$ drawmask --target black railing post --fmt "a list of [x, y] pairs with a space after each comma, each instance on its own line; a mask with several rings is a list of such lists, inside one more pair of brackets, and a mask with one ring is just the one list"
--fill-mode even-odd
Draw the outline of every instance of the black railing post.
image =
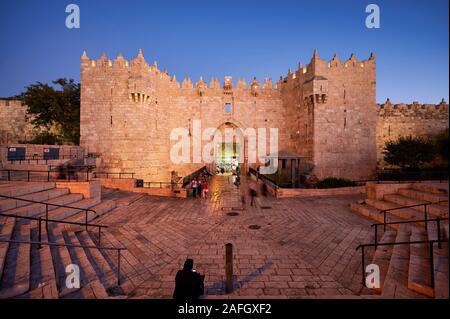
[[365, 286], [365, 261], [364, 246], [361, 246], [361, 253], [362, 269], [362, 285]]
[[385, 233], [386, 229], [386, 211], [383, 211], [384, 216], [383, 219], [383, 225], [384, 223], [383, 227], [385, 227], [383, 229]]
[[38, 221], [39, 223], [38, 231], [39, 243], [38, 248], [41, 249], [42, 245], [41, 246], [42, 238], [41, 222], [41, 218], [40, 216]]
[[428, 233], [428, 225], [427, 210], [427, 205], [429, 204], [424, 204], [424, 208], [425, 220], [425, 228]]
[[438, 244], [438, 248], [441, 249], [441, 242], [440, 237], [441, 239], [440, 228], [440, 217], [438, 216], [436, 220], [437, 226], [437, 236]]
[[49, 183], [50, 179], [50, 171], [47, 171], [47, 180]]
[[121, 258], [121, 253], [120, 249], [117, 250], [118, 254], [118, 259], [117, 276], [117, 284], [119, 287], [121, 283], [120, 280], [120, 268], [121, 264], [120, 266]]
[[11, 179], [11, 175], [10, 172], [12, 171], [8, 170], [7, 172], [8, 172], [7, 176], [8, 174], [8, 181], [12, 180]]
[[48, 204], [44, 204], [46, 205], [46, 228], [48, 231], [48, 217], [49, 211], [48, 213], [49, 209]]
[[27, 181], [30, 182], [30, 170], [28, 170], [27, 173]]
[[233, 246], [231, 243], [227, 243], [226, 245], [225, 243], [225, 279], [226, 277], [225, 284], [225, 289], [227, 294], [233, 292]]
[[87, 232], [88, 228], [88, 211], [86, 208], [85, 213], [85, 229]]
[[431, 286], [433, 289], [435, 285], [434, 278], [434, 269], [433, 246], [433, 242], [430, 242], [429, 245], [430, 268], [431, 282]]
[[375, 243], [375, 248], [377, 248], [377, 237], [378, 236], [377, 232], [378, 234], [377, 227], [379, 225], [375, 224], [375, 233], [374, 237]]

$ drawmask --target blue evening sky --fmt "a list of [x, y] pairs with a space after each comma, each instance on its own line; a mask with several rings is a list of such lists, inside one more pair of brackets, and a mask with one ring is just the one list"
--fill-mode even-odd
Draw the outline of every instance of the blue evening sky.
[[[254, 75], [260, 80], [271, 76], [275, 83], [281, 75], [285, 76], [289, 68], [296, 69], [298, 62], [305, 64], [310, 61], [314, 48], [318, 48], [320, 57], [329, 61], [335, 52], [344, 61], [353, 51], [358, 59], [367, 59], [371, 51], [375, 53], [377, 64], [377, 102], [384, 102], [388, 96], [393, 103], [418, 101], [422, 103], [438, 103], [442, 98], [449, 99], [449, 35], [448, 0], [395, 0], [273, 1], [195, 0], [187, 1], [89, 0], [42, 0], [38, 1], [2, 0], [0, 6], [0, 96], [6, 97], [18, 94], [28, 85], [37, 81], [47, 82], [60, 77], [79, 79], [79, 64], [82, 51], [86, 50], [90, 58], [98, 59], [103, 51], [113, 60], [120, 51], [128, 59], [135, 57], [139, 48], [143, 48], [144, 56], [150, 64], [157, 59], [160, 70], [166, 68], [180, 80], [189, 75], [194, 82], [202, 75], [207, 82], [216, 75], [222, 83], [224, 75], [231, 75], [235, 81], [242, 76], [249, 82]], [[365, 27], [365, 6], [371, 3], [377, 3], [381, 10], [381, 29], [369, 29]], [[65, 6], [71, 3], [79, 4], [81, 12], [81, 29], [67, 29]]]

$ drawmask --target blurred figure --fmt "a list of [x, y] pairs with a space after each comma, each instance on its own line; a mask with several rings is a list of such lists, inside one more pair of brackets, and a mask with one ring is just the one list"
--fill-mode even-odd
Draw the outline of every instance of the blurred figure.
[[251, 198], [250, 206], [253, 206], [254, 203], [256, 208], [257, 187], [256, 184], [253, 182], [251, 182], [249, 186], [249, 194]]
[[268, 193], [268, 189], [266, 184], [263, 182], [261, 186], [261, 195], [265, 197], [266, 197]]

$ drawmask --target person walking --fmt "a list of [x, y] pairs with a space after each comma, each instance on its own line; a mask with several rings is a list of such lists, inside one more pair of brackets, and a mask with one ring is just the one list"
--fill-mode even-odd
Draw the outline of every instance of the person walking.
[[201, 176], [199, 179], [198, 177], [196, 178], [197, 182], [197, 193], [199, 198], [202, 198], [202, 181]]
[[209, 191], [208, 188], [208, 183], [205, 177], [202, 182], [202, 197], [205, 198], [206, 198]]
[[193, 191], [193, 198], [196, 198], [198, 184], [196, 178], [193, 178], [191, 182], [191, 187]]
[[173, 295], [173, 299], [180, 300], [193, 300], [197, 299], [204, 294], [204, 276], [197, 273], [193, 268], [193, 259], [186, 259], [184, 265], [183, 269], [178, 271], [175, 278], [175, 289]]
[[256, 185], [253, 181], [249, 186], [249, 191], [251, 199], [250, 206], [253, 206], [254, 203], [256, 208], [257, 187]]

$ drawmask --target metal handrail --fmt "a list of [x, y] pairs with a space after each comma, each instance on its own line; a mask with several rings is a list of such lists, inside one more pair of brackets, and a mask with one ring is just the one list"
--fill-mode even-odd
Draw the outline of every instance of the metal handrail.
[[[143, 187], [146, 188], [152, 188], [151, 185], [154, 184], [159, 185], [159, 186], [159, 188], [163, 188], [162, 185], [174, 186], [178, 186], [182, 187], [183, 182], [162, 182], [148, 181], [144, 181], [143, 183]], [[154, 187], [154, 188], [158, 188], [158, 187]], [[149, 186], [146, 186], [147, 185]]]
[[68, 155], [48, 156], [51, 158], [46, 158], [43, 156], [26, 156], [10, 157], [6, 160], [12, 164], [15, 162], [19, 162], [20, 165], [22, 162], [26, 162], [30, 165], [31, 161], [36, 161], [37, 164], [39, 160], [40, 161], [44, 161], [47, 164], [49, 160], [71, 159], [74, 159], [81, 158], [77, 155], [71, 154], [72, 155]]
[[[31, 173], [45, 173], [47, 174], [46, 179], [47, 182], [61, 180], [66, 180], [70, 182], [73, 181], [81, 181], [77, 179], [79, 178], [71, 178], [71, 174], [67, 174], [67, 178], [63, 179], [55, 178], [50, 178], [51, 173], [56, 174], [54, 173], [60, 174], [61, 172], [57, 170], [31, 170], [9, 169], [0, 169], [0, 172], [7, 172], [7, 181], [28, 181], [28, 182], [32, 181], [32, 177]], [[11, 177], [11, 172], [26, 172], [28, 177], [24, 180], [16, 179], [12, 180]], [[89, 181], [89, 176], [90, 170], [89, 168], [86, 172], [86, 180], [84, 181]], [[38, 176], [41, 177], [43, 176]], [[38, 180], [41, 181], [43, 180]]]
[[249, 169], [249, 173], [254, 175], [257, 179], [257, 180], [260, 179], [264, 181], [266, 181], [272, 184], [271, 186], [276, 190], [274, 191], [276, 191], [281, 188], [277, 183], [268, 177], [263, 174], [259, 173], [258, 171], [253, 168], [250, 167]]
[[0, 238], [0, 242], [4, 242], [22, 244], [38, 245], [59, 246], [77, 248], [89, 249], [108, 250], [116, 250], [118, 254], [118, 262], [116, 276], [117, 274], [117, 284], [119, 287], [121, 283], [120, 280], [120, 271], [121, 251], [124, 250], [128, 250], [124, 247], [107, 247], [87, 245], [76, 245], [72, 244], [47, 242], [35, 241], [28, 241], [14, 240], [4, 239]]
[[[403, 245], [420, 244], [429, 244], [429, 252], [430, 266], [431, 284], [434, 289], [434, 269], [433, 248], [433, 244], [439, 241], [437, 240], [426, 240], [424, 241], [406, 241], [398, 242], [378, 243], [377, 245], [373, 244], [361, 244], [356, 247], [356, 250], [359, 250], [361, 247], [362, 265], [362, 285], [365, 285], [365, 256], [364, 252], [366, 247], [387, 246]], [[443, 240], [440, 242], [448, 242], [448, 240]]]
[[425, 201], [425, 203], [410, 205], [408, 205], [400, 206], [388, 209], [380, 210], [379, 213], [384, 215], [383, 216], [383, 221], [384, 227], [384, 231], [386, 231], [386, 213], [391, 211], [409, 208], [424, 206], [425, 224], [425, 228], [428, 229], [428, 222], [427, 224], [428, 217], [427, 206], [444, 202], [448, 202], [450, 200], [440, 200], [435, 202]]
[[42, 230], [41, 227], [42, 221], [45, 221], [47, 232], [48, 230], [48, 222], [52, 222], [58, 224], [67, 224], [72, 225], [85, 226], [87, 231], [87, 227], [98, 227], [98, 242], [100, 245], [101, 241], [101, 228], [107, 228], [109, 227], [105, 225], [95, 224], [76, 222], [66, 221], [40, 217], [27, 216], [23, 216], [14, 214], [10, 214], [0, 213], [0, 216], [9, 217], [17, 219], [35, 220], [39, 221], [38, 232], [39, 241], [41, 241], [42, 234]]
[[[75, 210], [85, 211], [85, 223], [82, 224], [85, 225], [86, 231], [88, 228], [88, 212], [94, 212], [92, 213], [97, 214], [97, 212], [93, 209], [77, 207], [65, 205], [55, 204], [50, 203], [41, 201], [37, 201], [33, 200], [18, 198], [20, 197], [15, 197], [3, 195], [0, 194], [0, 198], [12, 199], [15, 200], [28, 202], [37, 204], [41, 204], [46, 206], [46, 210], [45, 215], [46, 215], [45, 219], [49, 220], [48, 219], [49, 206], [53, 206], [62, 208], [77, 209]], [[47, 225], [48, 227], [48, 222]]]
[[93, 172], [93, 177], [96, 178], [101, 178], [97, 176], [100, 175], [106, 175], [106, 178], [109, 178], [110, 175], [119, 175], [118, 179], [122, 179], [122, 175], [131, 175], [131, 177], [133, 180], [135, 172], [120, 172], [116, 173], [112, 172]]
[[437, 233], [438, 247], [441, 248], [441, 243], [440, 236], [441, 238], [440, 222], [444, 220], [449, 220], [449, 218], [448, 217], [444, 218], [440, 217], [436, 217], [438, 218], [432, 219], [415, 220], [399, 221], [393, 222], [379, 223], [375, 223], [371, 225], [371, 227], [375, 227], [374, 242], [375, 240], [375, 247], [377, 247], [378, 235], [378, 226], [384, 225], [401, 224], [418, 223], [423, 222], [427, 223], [428, 222], [432, 222], [436, 221], [437, 225]]

